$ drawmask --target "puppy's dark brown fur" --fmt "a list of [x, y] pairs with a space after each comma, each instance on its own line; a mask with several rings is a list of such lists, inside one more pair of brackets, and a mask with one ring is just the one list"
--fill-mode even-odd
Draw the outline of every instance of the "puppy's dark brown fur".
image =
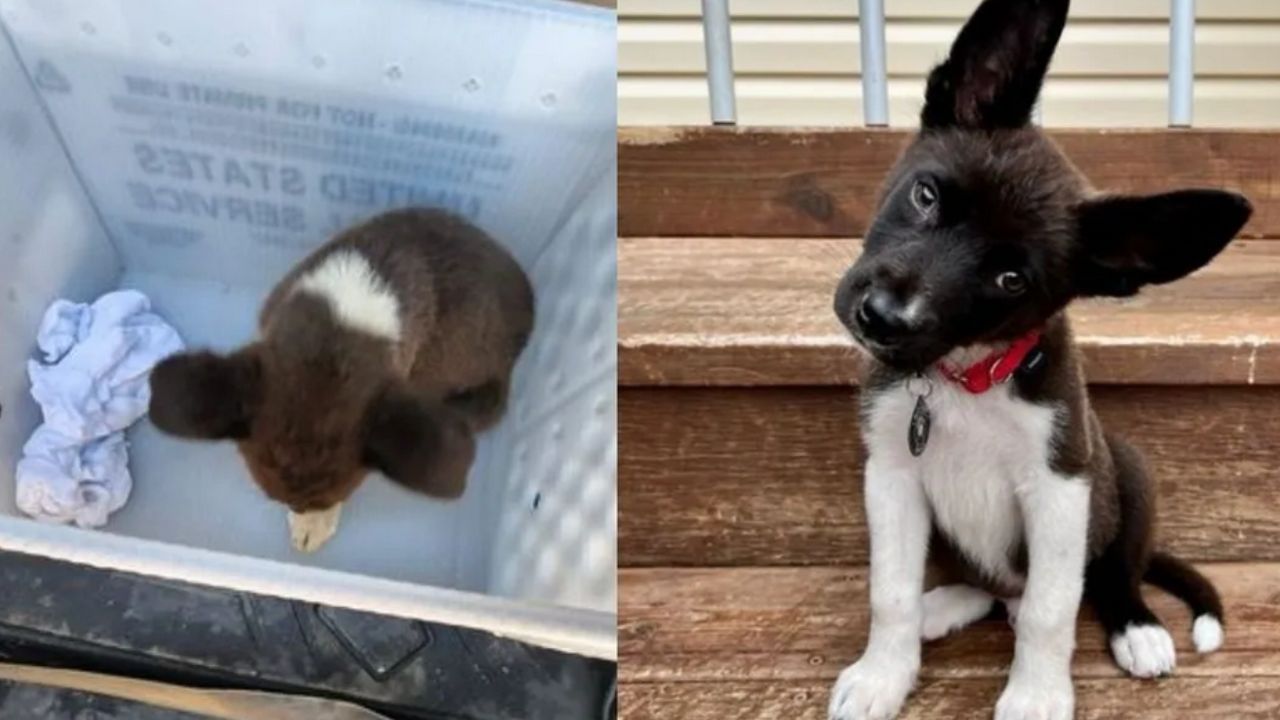
[[[227, 356], [206, 352], [178, 355], [161, 363], [152, 374], [151, 420], [163, 430], [183, 437], [236, 440], [251, 472], [266, 494], [300, 513], [332, 507], [349, 497], [370, 470], [377, 469], [398, 483], [441, 498], [461, 495], [474, 452], [473, 433], [493, 425], [504, 413], [512, 368], [533, 329], [533, 295], [526, 277], [512, 257], [479, 229], [446, 212], [414, 209], [387, 213], [342, 233], [301, 262], [272, 290], [260, 316], [258, 340]], [[300, 288], [300, 281], [342, 253], [356, 253], [396, 300], [399, 334], [395, 339], [366, 330], [342, 317], [329, 297]]]

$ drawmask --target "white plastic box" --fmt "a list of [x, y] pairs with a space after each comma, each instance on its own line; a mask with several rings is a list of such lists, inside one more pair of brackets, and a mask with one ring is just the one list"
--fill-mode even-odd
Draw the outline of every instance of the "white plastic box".
[[[522, 0], [0, 0], [0, 403], [0, 547], [99, 566], [488, 630], [558, 649], [615, 658], [616, 520], [615, 22], [613, 13], [580, 4]], [[252, 337], [259, 303], [286, 269], [337, 229], [386, 208], [411, 204], [444, 205], [468, 216], [510, 248], [531, 277], [537, 297], [536, 333], [518, 366], [509, 415], [483, 439], [465, 497], [451, 504], [420, 497], [372, 476], [346, 505], [337, 536], [313, 556], [291, 550], [283, 506], [270, 502], [250, 480], [232, 444], [184, 442], [160, 434], [144, 420], [130, 432], [134, 491], [129, 503], [101, 532], [46, 525], [22, 517], [14, 507], [13, 466], [39, 418], [25, 373], [40, 315], [55, 297], [87, 301], [117, 287], [142, 289], [191, 346], [231, 349]]]

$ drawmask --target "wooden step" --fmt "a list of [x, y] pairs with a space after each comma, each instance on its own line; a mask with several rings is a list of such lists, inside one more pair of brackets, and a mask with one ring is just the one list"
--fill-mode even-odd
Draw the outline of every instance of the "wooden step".
[[[857, 381], [857, 356], [831, 308], [835, 285], [858, 251], [859, 243], [850, 240], [715, 238], [631, 238], [618, 241], [620, 385], [847, 385]], [[1115, 384], [1280, 384], [1280, 241], [1236, 241], [1204, 270], [1177, 283], [1150, 288], [1132, 300], [1093, 300], [1072, 306], [1073, 326], [1086, 357], [1086, 371], [1091, 382]]]
[[[625, 566], [745, 566], [857, 564], [867, 559], [866, 530], [862, 499], [862, 458], [856, 390], [842, 387], [624, 388], [619, 390], [619, 560]], [[1106, 386], [1094, 388], [1094, 402], [1106, 426], [1122, 433], [1144, 453], [1159, 488], [1160, 544], [1193, 560], [1280, 560], [1280, 448], [1276, 445], [1280, 387], [1191, 386]]]
[[[695, 127], [620, 128], [619, 133], [619, 232], [626, 237], [663, 236], [860, 236], [866, 232], [881, 182], [911, 134], [903, 130]], [[1280, 157], [1280, 131], [1156, 130], [1054, 130], [1049, 133], [1099, 190], [1153, 192], [1182, 187], [1228, 187], [1244, 192], [1255, 205], [1255, 215], [1243, 232], [1246, 237], [1280, 237], [1280, 186], [1276, 158]]]
[[[1130, 680], [1083, 680], [1075, 683], [1077, 698], [1076, 720], [1186, 720], [1190, 719], [1273, 720], [1280, 716], [1280, 678], [1272, 676], [1229, 676], [1210, 678], [1180, 678], [1149, 683]], [[623, 720], [773, 720], [827, 720], [826, 705], [831, 683], [814, 681], [772, 682], [729, 681], [708, 683], [621, 683], [618, 703]], [[990, 720], [1004, 681], [995, 679], [922, 681], [897, 720]]]
[[[621, 710], [627, 720], [754, 718], [797, 718], [823, 720], [829, 689], [840, 669], [856, 658], [864, 644], [867, 625], [865, 568], [627, 569], [620, 573]], [[1154, 611], [1167, 623], [1177, 645], [1179, 666], [1174, 678], [1155, 681], [1129, 680], [1109, 659], [1102, 631], [1087, 610], [1082, 613], [1074, 671], [1080, 718], [1114, 718], [1147, 718], [1280, 718], [1280, 563], [1211, 564], [1203, 568], [1221, 589], [1228, 614], [1226, 646], [1217, 653], [1198, 657], [1190, 647], [1190, 615], [1179, 602], [1159, 591], [1149, 593]], [[919, 688], [908, 704], [907, 718], [989, 718], [1012, 658], [1013, 634], [1002, 620], [992, 618], [926, 647]]]

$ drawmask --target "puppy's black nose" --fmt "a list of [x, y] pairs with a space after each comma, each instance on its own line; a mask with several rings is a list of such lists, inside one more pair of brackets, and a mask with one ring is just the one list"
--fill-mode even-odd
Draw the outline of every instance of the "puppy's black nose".
[[880, 342], [889, 341], [909, 330], [905, 315], [905, 307], [889, 291], [872, 289], [864, 298], [856, 313], [855, 318], [860, 330], [866, 338]]

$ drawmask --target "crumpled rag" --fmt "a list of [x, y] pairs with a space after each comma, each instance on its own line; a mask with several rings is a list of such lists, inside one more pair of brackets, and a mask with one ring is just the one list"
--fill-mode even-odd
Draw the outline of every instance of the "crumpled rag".
[[148, 297], [132, 289], [108, 293], [89, 305], [58, 299], [46, 311], [38, 332], [37, 345], [42, 357], [27, 362], [32, 396], [41, 407], [44, 420], [25, 445], [16, 472], [16, 503], [23, 512], [43, 522], [73, 523], [81, 527], [99, 527], [128, 500], [132, 485], [124, 430], [145, 414], [150, 400], [149, 373], [160, 360], [185, 348], [178, 332], [152, 311]]

